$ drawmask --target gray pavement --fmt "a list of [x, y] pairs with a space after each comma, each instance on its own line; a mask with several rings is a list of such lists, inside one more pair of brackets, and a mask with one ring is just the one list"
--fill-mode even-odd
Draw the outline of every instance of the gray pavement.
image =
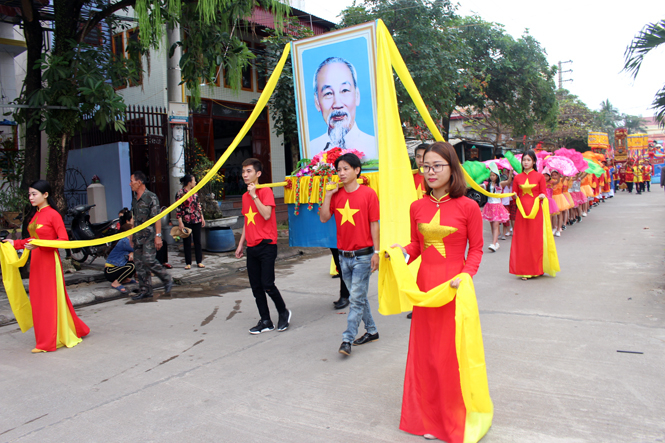
[[[339, 283], [328, 276], [329, 256], [281, 259], [276, 282], [293, 314], [290, 330], [251, 336], [247, 331], [259, 318], [244, 272], [180, 286], [173, 296], [148, 303], [129, 304], [125, 298], [76, 309], [93, 331], [78, 347], [40, 355], [29, 354], [35, 340], [31, 331], [22, 335], [15, 324], [0, 328], [0, 442], [351, 442], [416, 442], [423, 439], [398, 431], [409, 322], [403, 315], [385, 317], [374, 313], [381, 336], [380, 341], [356, 348], [348, 359], [337, 353], [346, 316], [332, 309]], [[524, 282], [508, 274], [509, 240], [502, 242], [497, 253], [487, 252], [475, 281], [482, 323], [490, 390], [495, 406], [494, 424], [482, 442], [665, 442], [665, 387], [665, 276], [663, 266], [665, 243], [665, 197], [659, 189], [641, 196], [622, 194], [593, 210], [583, 223], [568, 229], [557, 242], [562, 271], [556, 278], [544, 277]], [[376, 312], [376, 275], [372, 277], [371, 300]]]

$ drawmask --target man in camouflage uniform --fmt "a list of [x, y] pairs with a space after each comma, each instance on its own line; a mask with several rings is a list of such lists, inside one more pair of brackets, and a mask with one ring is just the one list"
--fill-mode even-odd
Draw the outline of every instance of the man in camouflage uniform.
[[[153, 297], [153, 289], [151, 279], [151, 272], [164, 283], [165, 293], [170, 293], [173, 283], [171, 276], [164, 269], [156, 258], [156, 251], [167, 246], [162, 244], [161, 231], [161, 221], [159, 220], [154, 224], [133, 235], [134, 259], [139, 281], [140, 292], [131, 299], [136, 300]], [[135, 226], [140, 225], [158, 214], [160, 210], [160, 206], [157, 196], [153, 193], [147, 190], [145, 184], [148, 180], [142, 171], [135, 171], [130, 178], [130, 186], [133, 192], [132, 205], [132, 210]]]

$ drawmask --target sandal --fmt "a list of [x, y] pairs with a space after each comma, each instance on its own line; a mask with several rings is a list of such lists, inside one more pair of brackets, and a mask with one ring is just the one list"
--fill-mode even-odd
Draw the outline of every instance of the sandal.
[[163, 263], [165, 264], [161, 265], [167, 269], [172, 269], [173, 266], [168, 263]]
[[190, 266], [189, 264], [184, 267], [185, 270], [190, 270], [191, 268], [191, 264]]
[[199, 263], [196, 265], [200, 268], [205, 268], [205, 265], [201, 263]]
[[116, 287], [111, 287], [114, 289], [118, 291], [123, 294], [127, 294], [127, 290], [126, 289], [123, 285], [120, 285]]

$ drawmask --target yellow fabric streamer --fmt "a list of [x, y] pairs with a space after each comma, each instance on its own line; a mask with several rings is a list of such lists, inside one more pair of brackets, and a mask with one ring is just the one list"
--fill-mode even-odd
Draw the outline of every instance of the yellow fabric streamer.
[[56, 347], [59, 348], [63, 346], [70, 348], [75, 346], [83, 340], [76, 335], [76, 328], [67, 303], [65, 295], [65, 286], [59, 256], [59, 252], [55, 249], [54, 254], [56, 278], [56, 284], [57, 328]]
[[25, 249], [20, 259], [14, 247], [10, 243], [4, 242], [0, 242], [0, 266], [2, 270], [2, 279], [12, 311], [19, 326], [22, 332], [26, 332], [33, 327], [33, 320], [31, 306], [20, 275], [19, 268], [25, 265], [29, 256], [29, 251]]
[[460, 278], [460, 284], [458, 289], [451, 288], [449, 281], [426, 292], [419, 291], [415, 277], [407, 265], [399, 248], [388, 249], [390, 260], [382, 256], [380, 267], [389, 270], [380, 277], [379, 287], [390, 288], [397, 291], [398, 296], [388, 297], [380, 306], [380, 313], [387, 315], [396, 314], [409, 310], [414, 306], [435, 308], [449, 303], [456, 297], [455, 321], [456, 325], [455, 340], [463, 399], [467, 411], [464, 435], [464, 442], [477, 442], [486, 434], [491, 425], [493, 416], [493, 407], [488, 388], [481, 328], [475, 291], [472, 279], [468, 274], [462, 273], [453, 278]]
[[44, 246], [56, 248], [78, 248], [99, 245], [119, 240], [142, 230], [157, 222], [165, 215], [171, 212], [175, 209], [192, 195], [197, 192], [213, 177], [226, 161], [246, 135], [265, 107], [274, 90], [285, 63], [290, 52], [290, 44], [287, 44], [277, 65], [272, 73], [251, 114], [231, 144], [220, 158], [199, 183], [181, 198], [159, 214], [142, 224], [130, 230], [117, 234], [99, 239], [91, 240], [66, 241], [52, 240], [40, 240], [36, 239], [31, 242], [38, 246]]
[[[542, 203], [543, 221], [543, 271], [554, 278], [557, 272], [560, 272], [560, 266], [559, 261], [551, 225], [551, 216], [549, 208], [549, 200], [547, 198], [540, 200]], [[517, 207], [522, 216], [526, 219], [534, 219], [538, 212], [540, 205], [538, 201], [534, 202], [530, 215], [526, 215], [522, 204], [518, 196], [516, 200]]]

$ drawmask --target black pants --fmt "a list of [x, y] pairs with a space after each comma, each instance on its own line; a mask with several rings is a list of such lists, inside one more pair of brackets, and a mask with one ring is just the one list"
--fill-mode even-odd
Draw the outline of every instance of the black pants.
[[184, 251], [185, 261], [187, 265], [191, 265], [192, 262], [191, 257], [191, 242], [193, 238], [195, 253], [195, 257], [197, 264], [202, 262], [202, 252], [201, 239], [202, 223], [184, 223], [185, 227], [190, 228], [192, 231], [189, 237], [183, 239], [184, 245]]
[[[646, 189], [647, 189], [649, 193], [650, 191], [650, 180], [646, 181], [643, 181], [644, 185], [646, 185]], [[643, 190], [644, 192], [644, 187]]]
[[635, 185], [635, 187], [637, 194], [641, 194], [643, 187], [643, 182], [637, 182]]
[[120, 284], [126, 279], [131, 277], [135, 272], [135, 265], [133, 261], [128, 261], [126, 265], [123, 266], [105, 267], [104, 272], [105, 276], [108, 281], [112, 283], [117, 280]]
[[629, 193], [632, 193], [633, 186], [633, 182], [626, 182], [627, 188]]
[[162, 247], [158, 250], [157, 249], [155, 257], [159, 262], [159, 263], [163, 265], [163, 264], [168, 263], [168, 246], [166, 242], [167, 241], [163, 241]]
[[272, 299], [276, 307], [278, 315], [286, 311], [286, 307], [281, 295], [275, 284], [275, 273], [274, 269], [277, 256], [277, 245], [268, 243], [264, 240], [266, 242], [246, 249], [247, 261], [247, 269], [250, 285], [262, 320], [271, 321], [266, 294]]
[[335, 248], [330, 248], [333, 258], [335, 265], [337, 269], [340, 281], [340, 298], [349, 299], [349, 292], [347, 287], [343, 279], [341, 269], [339, 258], [339, 250]]

